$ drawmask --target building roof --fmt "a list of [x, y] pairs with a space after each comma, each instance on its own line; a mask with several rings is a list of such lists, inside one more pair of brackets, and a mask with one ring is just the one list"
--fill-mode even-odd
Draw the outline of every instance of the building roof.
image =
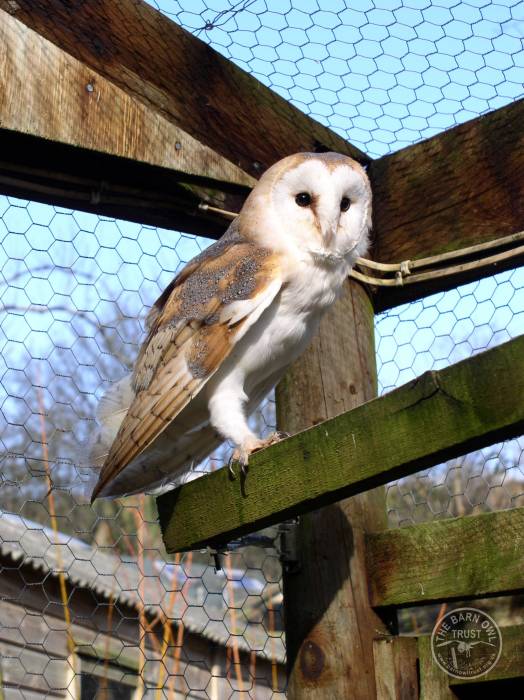
[[[234, 579], [228, 587], [224, 572], [215, 573], [212, 567], [200, 568], [197, 575], [188, 575], [183, 566], [165, 563], [161, 560], [144, 557], [142, 572], [136, 558], [115, 553], [115, 548], [93, 547], [79, 539], [64, 533], [54, 533], [51, 529], [17, 515], [0, 513], [0, 553], [3, 559], [57, 577], [62, 571], [71, 586], [92, 590], [100, 597], [127, 605], [138, 611], [143, 605], [147, 613], [153, 616], [166, 613], [175, 623], [182, 619], [186, 630], [224, 646], [230, 644], [233, 634], [241, 650], [248, 652], [255, 651], [266, 658], [273, 658], [280, 662], [284, 661], [285, 653], [281, 636], [269, 635], [260, 617], [254, 622], [250, 612], [260, 606], [260, 597], [266, 581], [255, 578], [257, 571], [247, 577], [244, 572], [233, 571]], [[233, 615], [228, 604], [231, 593], [235, 598]], [[172, 590], [178, 591], [173, 602]]]

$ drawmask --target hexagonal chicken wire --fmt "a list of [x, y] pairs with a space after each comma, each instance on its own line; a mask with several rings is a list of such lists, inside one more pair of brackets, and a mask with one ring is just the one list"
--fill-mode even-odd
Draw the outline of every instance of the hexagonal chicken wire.
[[[0, 375], [1, 469], [0, 565], [4, 589], [0, 610], [0, 669], [5, 689], [15, 697], [106, 696], [131, 697], [137, 687], [143, 696], [176, 698], [280, 697], [284, 687], [281, 569], [269, 531], [262, 547], [248, 546], [228, 554], [223, 571], [215, 573], [206, 554], [193, 553], [166, 564], [152, 502], [144, 497], [87, 505], [86, 474], [78, 459], [93, 430], [96, 405], [105, 389], [129, 371], [142, 336], [145, 312], [180, 267], [210, 242], [204, 239], [0, 195], [1, 343]], [[307, 113], [373, 156], [392, 152], [522, 96], [524, 11], [518, 0], [427, 1], [359, 0], [350, 7], [338, 0], [301, 0], [271, 4], [261, 0], [231, 1], [150, 0], [154, 5]], [[380, 390], [386, 391], [428, 370], [439, 368], [517, 335], [524, 323], [524, 274], [520, 268], [388, 311], [376, 319]], [[524, 487], [522, 439], [500, 444], [396, 482], [387, 489], [391, 526], [523, 504]], [[274, 428], [274, 407], [270, 399], [254, 419], [265, 432]], [[221, 449], [202, 468], [221, 467], [227, 454]]]

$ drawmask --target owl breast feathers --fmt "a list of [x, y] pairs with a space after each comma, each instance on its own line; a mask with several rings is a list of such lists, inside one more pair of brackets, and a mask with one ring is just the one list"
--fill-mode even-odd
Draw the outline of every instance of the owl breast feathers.
[[371, 191], [363, 167], [348, 157], [328, 152], [324, 154], [297, 154], [278, 162], [265, 173], [247, 199], [242, 210], [223, 237], [187, 264], [157, 299], [147, 318], [147, 336], [139, 352], [132, 376], [121, 381], [102, 399], [98, 417], [101, 425], [92, 461], [103, 465], [92, 498], [135, 493], [180, 479], [226, 439], [235, 445], [235, 458], [244, 466], [252, 452], [276, 440], [275, 435], [262, 441], [249, 429], [247, 419], [311, 339], [325, 310], [335, 301], [355, 259], [366, 252], [371, 215]]

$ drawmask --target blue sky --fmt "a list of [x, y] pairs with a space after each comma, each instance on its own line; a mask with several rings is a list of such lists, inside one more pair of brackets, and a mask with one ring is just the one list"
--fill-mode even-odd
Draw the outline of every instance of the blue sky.
[[154, 6], [205, 41], [308, 114], [327, 125], [374, 157], [393, 151], [523, 96], [524, 48], [524, 3], [519, 0], [471, 0], [464, 2], [453, 0], [292, 0], [216, 0], [147, 0]]

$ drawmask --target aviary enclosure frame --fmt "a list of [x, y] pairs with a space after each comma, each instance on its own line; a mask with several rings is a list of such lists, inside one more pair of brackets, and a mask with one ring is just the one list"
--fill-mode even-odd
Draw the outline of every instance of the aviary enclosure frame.
[[[447, 677], [432, 661], [428, 635], [398, 636], [396, 611], [407, 606], [523, 593], [524, 569], [519, 543], [523, 533], [523, 508], [426, 523], [388, 531], [384, 484], [438, 463], [522, 434], [524, 425], [524, 340], [522, 336], [437, 372], [430, 372], [378, 400], [374, 336], [375, 313], [521, 265], [524, 259], [524, 101], [516, 101], [397, 152], [374, 159], [313, 119], [141, 0], [87, 2], [0, 0], [0, 35], [4, 56], [0, 66], [0, 190], [7, 195], [213, 238], [225, 231], [224, 212], [237, 212], [259, 173], [279, 158], [291, 152], [333, 150], [353, 156], [367, 167], [374, 193], [374, 262], [398, 264], [389, 284], [368, 279], [350, 278], [342, 299], [323, 322], [319, 336], [276, 390], [277, 427], [295, 436], [254, 456], [246, 479], [231, 481], [221, 469], [157, 500], [166, 551], [176, 554], [210, 545], [219, 549], [235, 538], [301, 516], [284, 541], [284, 591], [288, 674], [287, 693], [289, 698], [459, 698], [468, 682]], [[490, 673], [474, 682], [516, 683], [523, 675], [524, 628], [517, 625], [504, 627], [502, 659]], [[413, 282], [410, 262], [436, 257], [430, 273]], [[282, 668], [264, 668], [273, 692], [282, 690]], [[54, 594], [66, 609], [67, 583], [58, 575]], [[237, 647], [230, 666], [248, 665], [247, 652]], [[72, 682], [67, 692], [74, 698], [77, 667], [71, 662]], [[242, 695], [242, 672], [229, 685]], [[135, 607], [132, 614], [146, 624], [144, 608]], [[140, 653], [147, 654], [147, 635], [141, 635]], [[169, 697], [168, 668], [164, 687], [155, 689]], [[160, 637], [161, 651], [177, 642]], [[77, 642], [68, 637], [71, 655]], [[137, 523], [137, 538], [145, 526]]]

